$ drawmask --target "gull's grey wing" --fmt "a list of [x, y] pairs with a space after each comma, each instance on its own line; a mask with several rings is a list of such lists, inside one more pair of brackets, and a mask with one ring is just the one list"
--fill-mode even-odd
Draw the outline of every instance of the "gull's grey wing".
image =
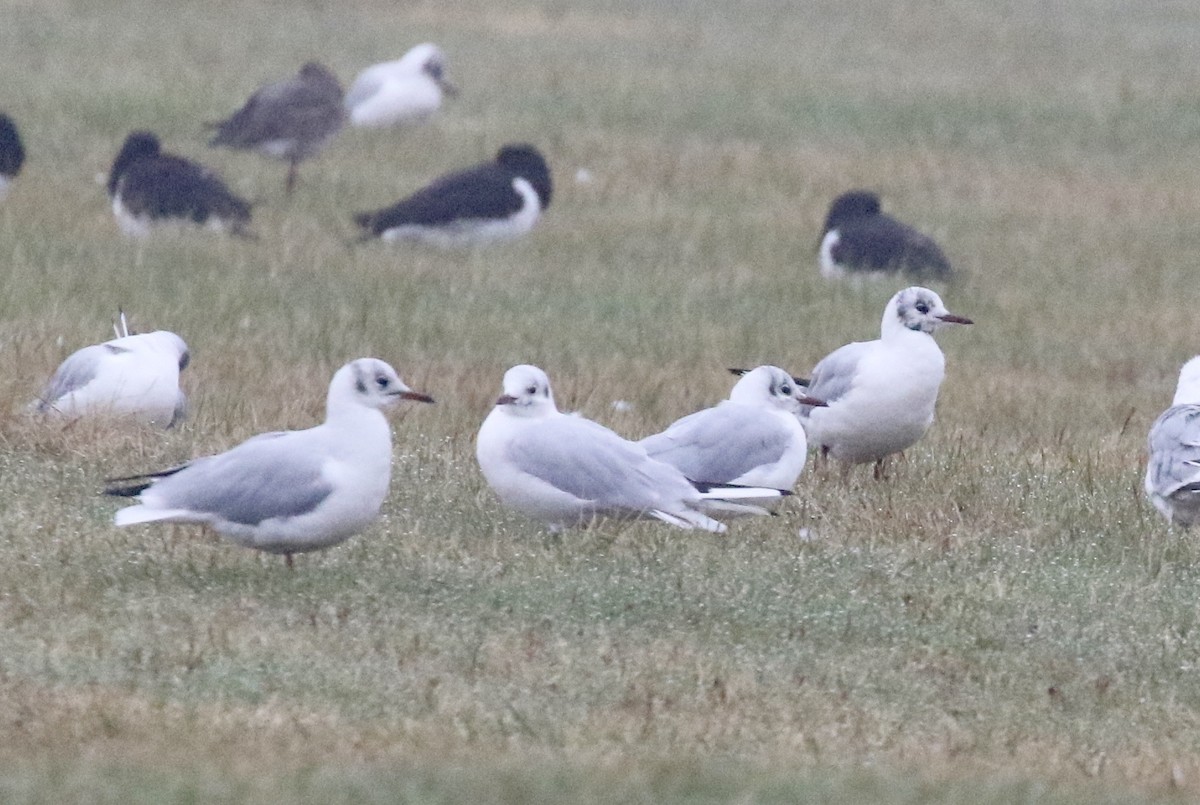
[[661, 505], [663, 495], [686, 494], [689, 485], [670, 468], [649, 459], [642, 450], [601, 425], [579, 417], [564, 416], [545, 423], [527, 432], [527, 436], [510, 447], [509, 457], [519, 469], [581, 499], [593, 501], [600, 507], [646, 512]]
[[[807, 389], [807, 394], [828, 403], [832, 403], [847, 393], [851, 387], [857, 373], [858, 366], [864, 354], [869, 350], [871, 342], [852, 342], [835, 350], [820, 361], [813, 370]], [[805, 417], [812, 410], [812, 406], [801, 406], [801, 416]]]
[[1177, 405], [1166, 410], [1156, 421], [1149, 432], [1148, 443], [1149, 456], [1147, 470], [1147, 486], [1152, 492], [1165, 498], [1185, 493], [1198, 499], [1194, 505], [1200, 505], [1200, 405]]
[[680, 419], [661, 433], [643, 439], [639, 443], [654, 458], [676, 467], [690, 480], [711, 483], [728, 483], [756, 467], [774, 463], [782, 457], [789, 444], [789, 434], [778, 422], [749, 407], [722, 403], [716, 407], [698, 412]]
[[106, 343], [91, 346], [80, 349], [68, 356], [58, 368], [42, 392], [36, 407], [39, 412], [44, 412], [52, 408], [55, 402], [64, 396], [82, 388], [92, 381], [96, 376], [100, 365], [107, 356], [130, 352], [125, 348]]
[[351, 108], [375, 94], [385, 82], [394, 68], [388, 63], [381, 63], [364, 69], [354, 81], [345, 96], [344, 103], [347, 108]]
[[215, 515], [227, 521], [247, 525], [255, 525], [270, 518], [299, 516], [315, 510], [333, 491], [333, 486], [321, 476], [322, 458], [293, 438], [296, 434], [288, 432], [260, 434], [225, 453], [195, 460], [179, 471], [159, 481], [151, 489], [157, 507], [186, 509]]

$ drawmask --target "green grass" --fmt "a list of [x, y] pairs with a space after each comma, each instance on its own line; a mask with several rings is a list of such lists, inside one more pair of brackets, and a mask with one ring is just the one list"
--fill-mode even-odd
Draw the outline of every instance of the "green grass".
[[[1180, 802], [1200, 797], [1200, 544], [1162, 523], [1140, 494], [1144, 433], [1171, 396], [1179, 364], [1195, 353], [1200, 210], [1199, 11], [1186, 3], [946, 3], [600, 2], [284, 3], [0, 2], [1, 106], [21, 125], [31, 160], [0, 214], [0, 801], [18, 802], [734, 802]], [[939, 237], [964, 276], [942, 292], [949, 307], [978, 323], [941, 336], [949, 368], [934, 430], [881, 482], [811, 469], [778, 519], [737, 522], [727, 537], [616, 523], [553, 538], [496, 503], [475, 466], [473, 439], [509, 364], [534, 361], [550, 371], [560, 403], [637, 437], [727, 394], [726, 366], [773, 362], [804, 372], [836, 345], [876, 335], [881, 309], [900, 282], [832, 286], [817, 276], [814, 246], [828, 200], [854, 185], [879, 189], [887, 208]], [[187, 528], [114, 528], [101, 479], [223, 449], [257, 432], [319, 421], [328, 377], [344, 361], [379, 356], [440, 403], [396, 415], [394, 485], [379, 523], [341, 547], [283, 564]], [[284, 198], [282, 164], [205, 146], [202, 124], [231, 112], [253, 88], [320, 57], [347, 83], [358, 69], [428, 39], [443, 45], [462, 91], [432, 127], [412, 132], [350, 132], [302, 169], [297, 194]], [[475, 254], [351, 244], [350, 212], [382, 205], [513, 140], [532, 140], [548, 154], [557, 184], [553, 206], [529, 239]], [[30, 423], [19, 412], [65, 355], [104, 336], [119, 305], [139, 328], [173, 328], [191, 344], [191, 419], [172, 433]], [[172, 150], [206, 161], [255, 202], [256, 243], [188, 233], [137, 243], [121, 237], [95, 179], [132, 128], [154, 128]]]

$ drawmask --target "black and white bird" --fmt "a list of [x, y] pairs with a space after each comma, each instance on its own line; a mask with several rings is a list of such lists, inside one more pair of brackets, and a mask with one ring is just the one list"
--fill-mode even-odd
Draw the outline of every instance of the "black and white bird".
[[346, 115], [343, 105], [343, 90], [336, 76], [327, 68], [317, 62], [309, 62], [293, 77], [266, 85], [255, 91], [242, 107], [226, 120], [213, 124], [218, 130], [209, 145], [257, 151], [270, 157], [287, 161], [289, 166], [285, 188], [289, 194], [294, 187], [300, 162], [318, 153], [329, 144], [345, 123]]
[[924, 435], [933, 422], [936, 401], [945, 373], [945, 357], [931, 334], [949, 324], [972, 324], [972, 320], [949, 312], [935, 291], [913, 285], [895, 294], [884, 309], [880, 339], [843, 345], [822, 359], [812, 371], [807, 393], [827, 403], [825, 407], [802, 406], [800, 415], [809, 439], [824, 456], [832, 456], [850, 465], [875, 461], [875, 477], [882, 478], [884, 458], [910, 447]]
[[365, 231], [364, 238], [377, 237], [389, 241], [414, 241], [441, 247], [471, 246], [515, 238], [529, 232], [551, 201], [552, 189], [550, 170], [543, 156], [535, 147], [525, 144], [512, 144], [503, 146], [492, 161], [441, 177], [423, 189], [387, 208], [356, 214], [353, 220]]
[[520, 365], [510, 368], [503, 377], [503, 392], [481, 427], [477, 439], [477, 460], [487, 481], [503, 503], [547, 524], [552, 532], [588, 524], [597, 518], [656, 519], [681, 528], [724, 532], [727, 528], [714, 516], [770, 513], [760, 505], [790, 494], [788, 490], [709, 484], [691, 480], [673, 466], [650, 457], [645, 448], [582, 416], [561, 413], [556, 407], [547, 375], [536, 366]]
[[838, 196], [831, 204], [825, 222], [819, 247], [819, 262], [821, 274], [828, 278], [903, 273], [915, 278], [946, 281], [951, 278], [952, 268], [944, 253], [935, 241], [908, 225], [882, 212], [879, 195], [869, 191], [853, 190]]
[[1146, 495], [1158, 511], [1173, 525], [1188, 527], [1200, 522], [1200, 355], [1189, 360], [1181, 369], [1172, 405], [1158, 417], [1150, 429], [1148, 439], [1148, 460], [1144, 486]]
[[25, 151], [18, 131], [12, 118], [8, 114], [0, 113], [0, 202], [6, 197], [14, 180], [19, 173], [25, 161]]
[[345, 102], [350, 124], [357, 127], [381, 127], [411, 125], [425, 122], [439, 110], [444, 97], [457, 94], [456, 88], [445, 79], [446, 62], [445, 55], [439, 47], [430, 43], [423, 43], [412, 48], [400, 59], [372, 65], [360, 72], [346, 93]]
[[235, 195], [214, 171], [194, 161], [162, 151], [160, 140], [155, 134], [145, 131], [135, 131], [128, 135], [113, 163], [108, 175], [107, 190], [117, 222], [125, 234], [136, 237], [147, 236], [155, 227], [166, 224], [181, 224], [246, 235], [251, 215], [251, 204]]
[[114, 339], [77, 350], [62, 362], [29, 410], [33, 413], [70, 420], [93, 416], [127, 419], [169, 428], [181, 420], [186, 412], [186, 397], [180, 388], [180, 376], [191, 360], [188, 347], [181, 337], [169, 330], [130, 335], [125, 316], [121, 314]]
[[389, 488], [392, 457], [391, 429], [382, 411], [403, 399], [431, 403], [433, 398], [410, 389], [386, 362], [364, 357], [342, 367], [333, 377], [328, 390], [325, 422], [306, 430], [262, 433], [223, 453], [196, 459], [169, 470], [110, 480], [104, 494], [136, 498], [139, 504], [121, 509], [114, 518], [117, 526], [154, 522], [203, 524], [242, 546], [283, 555], [290, 567], [293, 553], [313, 551], [341, 543], [375, 520]]

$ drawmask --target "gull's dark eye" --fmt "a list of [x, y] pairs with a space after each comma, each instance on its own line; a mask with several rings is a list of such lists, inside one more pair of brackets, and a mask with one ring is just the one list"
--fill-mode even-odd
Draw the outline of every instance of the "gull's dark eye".
[[790, 386], [786, 385], [780, 387], [779, 391], [782, 395], [786, 396], [790, 396], [792, 394], [792, 390]]
[[526, 393], [531, 395], [535, 395], [538, 389], [536, 385], [531, 385], [526, 388]]
[[923, 300], [918, 302], [915, 306], [918, 312], [922, 314], [928, 314], [930, 309], [929, 304]]
[[384, 375], [378, 375], [376, 378], [376, 384], [379, 389], [386, 389], [390, 382], [388, 377]]

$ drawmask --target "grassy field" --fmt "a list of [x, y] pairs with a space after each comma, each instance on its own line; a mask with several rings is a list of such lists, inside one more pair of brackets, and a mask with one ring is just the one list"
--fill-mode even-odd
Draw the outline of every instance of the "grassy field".
[[[1200, 796], [1200, 544], [1166, 526], [1140, 495], [1144, 435], [1170, 399], [1180, 363], [1198, 351], [1200, 221], [1200, 8], [1186, 2], [865, 2], [468, 0], [185, 4], [0, 0], [1, 105], [21, 126], [31, 158], [0, 214], [0, 794], [4, 802], [953, 802], [1036, 803], [1188, 801]], [[775, 362], [801, 372], [844, 341], [875, 337], [882, 307], [902, 281], [834, 286], [817, 275], [815, 247], [827, 201], [856, 185], [880, 190], [887, 208], [940, 238], [963, 277], [941, 291], [950, 309], [977, 322], [940, 336], [949, 367], [935, 428], [882, 482], [810, 471], [780, 518], [738, 522], [727, 537], [615, 523], [554, 538], [496, 504], [475, 465], [473, 439], [509, 364], [534, 361], [550, 372], [560, 403], [637, 437], [728, 393], [726, 366]], [[440, 404], [396, 414], [393, 488], [379, 523], [341, 548], [297, 558], [297, 569], [185, 528], [114, 528], [101, 480], [223, 449], [256, 432], [318, 422], [331, 372], [363, 354], [384, 358]], [[348, 83], [358, 69], [428, 39], [444, 46], [461, 93], [432, 127], [410, 132], [346, 132], [283, 197], [284, 167], [255, 155], [206, 149], [202, 124], [230, 113], [256, 87], [319, 57]], [[527, 240], [472, 254], [351, 244], [350, 212], [389, 203], [440, 172], [485, 158], [507, 141], [533, 141], [548, 155], [558, 185], [550, 212]], [[192, 345], [190, 421], [172, 433], [80, 423], [68, 428], [31, 423], [19, 412], [66, 354], [105, 337], [119, 305], [140, 329], [172, 328]], [[185, 233], [138, 243], [121, 237], [97, 182], [131, 128], [153, 128], [171, 150], [206, 161], [255, 202], [256, 242]]]

